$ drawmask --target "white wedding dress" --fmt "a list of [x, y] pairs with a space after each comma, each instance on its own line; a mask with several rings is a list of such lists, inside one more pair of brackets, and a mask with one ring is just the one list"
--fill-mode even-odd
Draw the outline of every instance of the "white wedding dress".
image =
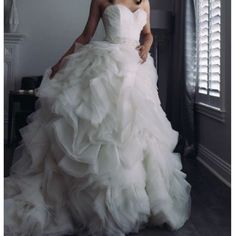
[[191, 203], [190, 191], [192, 186], [186, 181], [186, 174], [182, 170], [180, 154], [172, 152], [177, 144], [178, 132], [174, 130], [161, 107], [156, 85], [157, 81], [157, 74], [152, 58], [149, 54], [146, 62], [142, 65], [136, 47], [139, 43], [140, 33], [147, 20], [147, 13], [141, 9], [133, 12], [125, 6], [120, 4], [107, 6], [102, 17], [106, 35], [105, 41], [93, 41], [80, 47], [64, 61], [64, 66], [55, 76], [53, 80], [49, 80], [50, 68], [46, 72], [38, 92], [39, 102], [36, 112], [29, 117], [29, 124], [21, 130], [23, 140], [16, 150], [10, 176], [5, 179], [5, 235], [37, 236], [48, 235], [59, 235], [74, 233], [79, 235], [110, 236], [123, 236], [131, 232], [137, 232], [148, 224], [159, 226], [166, 225], [172, 230], [176, 230], [183, 226], [190, 215]]

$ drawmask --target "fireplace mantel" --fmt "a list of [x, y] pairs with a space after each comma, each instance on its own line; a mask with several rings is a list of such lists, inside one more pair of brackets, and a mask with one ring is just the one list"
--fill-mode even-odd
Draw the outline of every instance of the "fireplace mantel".
[[[19, 61], [18, 48], [19, 46], [26, 37], [26, 35], [21, 33], [4, 33], [4, 127], [5, 131], [7, 129], [6, 128], [8, 120], [7, 113], [8, 115], [8, 97], [9, 91], [17, 89], [16, 88], [16, 82], [17, 70]], [[3, 133], [7, 134], [7, 131]]]
[[16, 45], [23, 41], [25, 39], [26, 35], [21, 33], [4, 33], [4, 43], [7, 44], [16, 44]]

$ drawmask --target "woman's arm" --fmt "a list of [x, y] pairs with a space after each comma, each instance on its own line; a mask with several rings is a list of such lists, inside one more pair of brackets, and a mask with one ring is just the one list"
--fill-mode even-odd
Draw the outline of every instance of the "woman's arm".
[[75, 48], [77, 43], [82, 44], [88, 44], [94, 35], [98, 25], [100, 18], [100, 1], [98, 0], [92, 0], [90, 7], [90, 10], [88, 19], [85, 27], [81, 35], [74, 41], [72, 45], [60, 59], [52, 68], [52, 72], [50, 76], [50, 78], [53, 78], [55, 74], [59, 71], [61, 62], [62, 62], [64, 58], [71, 54], [75, 51]]
[[153, 42], [153, 36], [151, 31], [150, 18], [150, 5], [149, 0], [144, 0], [143, 7], [144, 9], [147, 13], [147, 22], [142, 31], [142, 44], [138, 47], [136, 48], [139, 50], [139, 54], [142, 60], [142, 62], [143, 64], [146, 60], [151, 47]]

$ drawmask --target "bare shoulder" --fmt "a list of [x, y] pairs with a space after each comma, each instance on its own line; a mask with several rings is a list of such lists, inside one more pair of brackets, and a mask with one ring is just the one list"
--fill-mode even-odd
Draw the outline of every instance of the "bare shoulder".
[[97, 9], [98, 7], [101, 12], [102, 12], [104, 8], [108, 5], [109, 5], [110, 1], [108, 0], [92, 0], [91, 4], [92, 4], [96, 5]]
[[143, 10], [145, 10], [148, 14], [150, 11], [150, 4], [149, 0], [143, 0], [142, 2], [142, 6]]
[[106, 0], [91, 0], [91, 5], [97, 8], [101, 9], [105, 3], [106, 2], [108, 1]]
[[100, 7], [100, 5], [105, 1], [103, 0], [91, 0], [91, 4], [96, 6]]
[[109, 5], [109, 0], [92, 0], [92, 2], [94, 2], [97, 6], [102, 8], [103, 7], [107, 5], [108, 3]]
[[108, 1], [109, 0], [91, 0], [91, 9], [93, 9], [101, 15], [101, 14], [103, 11], [103, 10], [105, 7]]

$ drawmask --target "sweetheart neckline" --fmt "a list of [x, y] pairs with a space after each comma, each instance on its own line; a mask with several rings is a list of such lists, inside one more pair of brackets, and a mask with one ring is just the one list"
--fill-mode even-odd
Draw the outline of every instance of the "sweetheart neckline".
[[128, 7], [123, 4], [117, 3], [115, 4], [110, 4], [107, 6], [105, 8], [102, 15], [103, 16], [107, 9], [113, 6], [121, 6], [126, 9], [132, 14], [134, 15], [135, 14], [139, 11], [141, 10], [142, 11], [147, 14], [148, 13], [144, 10], [140, 8], [139, 8], [134, 11], [133, 11]]

